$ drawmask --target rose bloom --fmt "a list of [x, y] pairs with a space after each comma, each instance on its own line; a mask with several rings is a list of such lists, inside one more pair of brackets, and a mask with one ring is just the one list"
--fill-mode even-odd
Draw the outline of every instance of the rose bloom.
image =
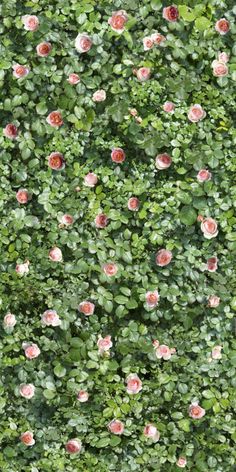
[[218, 227], [216, 221], [212, 218], [204, 218], [201, 224], [201, 229], [205, 238], [207, 239], [211, 239], [217, 236], [218, 234]]
[[177, 6], [173, 5], [171, 6], [170, 6], [163, 8], [163, 18], [170, 22], [176, 22], [178, 20], [179, 16], [179, 14]]
[[112, 161], [116, 163], [120, 163], [124, 162], [126, 156], [124, 150], [121, 148], [113, 148], [111, 153], [111, 157]]
[[155, 160], [156, 166], [157, 169], [162, 170], [169, 168], [172, 162], [172, 158], [166, 153], [162, 153], [164, 154], [157, 155]]
[[95, 224], [97, 228], [105, 228], [107, 226], [108, 222], [108, 218], [105, 214], [101, 213], [97, 215], [95, 219]]
[[108, 335], [106, 337], [98, 339], [97, 344], [99, 351], [100, 354], [102, 354], [106, 351], [110, 351], [109, 350], [113, 345], [112, 340], [111, 342], [111, 337], [112, 336]]
[[29, 272], [29, 263], [28, 261], [26, 262], [21, 264], [17, 264], [15, 269], [18, 274], [22, 275]]
[[32, 359], [37, 358], [40, 354], [41, 351], [37, 345], [37, 344], [32, 343], [34, 344], [28, 344], [24, 347], [25, 355], [28, 359]]
[[215, 295], [211, 295], [210, 297], [209, 295], [208, 302], [208, 307], [214, 308], [219, 306], [220, 301], [220, 297], [219, 297]]
[[52, 49], [52, 47], [51, 43], [47, 42], [43, 42], [39, 44], [38, 44], [36, 48], [37, 55], [41, 57], [45, 57], [49, 55]]
[[29, 431], [25, 431], [27, 432], [22, 433], [20, 437], [21, 442], [25, 445], [27, 446], [31, 446], [35, 444], [35, 439], [34, 441], [33, 433]]
[[57, 247], [53, 247], [49, 252], [49, 258], [51, 261], [60, 262], [62, 261], [62, 254], [61, 250]]
[[10, 313], [7, 313], [4, 318], [3, 323], [5, 328], [13, 328], [17, 322], [16, 319], [15, 315]]
[[126, 22], [128, 21], [128, 16], [125, 10], [121, 10], [113, 12], [112, 11], [112, 15], [108, 20], [108, 24], [111, 26], [112, 30], [118, 33], [122, 33], [124, 31]]
[[222, 18], [216, 22], [215, 26], [215, 30], [222, 35], [224, 35], [228, 32], [230, 28], [230, 24], [229, 21], [224, 18]]
[[60, 221], [62, 225], [68, 226], [72, 224], [73, 224], [74, 220], [73, 216], [69, 214], [65, 214], [61, 217]]
[[227, 63], [229, 60], [229, 55], [227, 53], [223, 52], [221, 53], [219, 53], [218, 56], [218, 60], [221, 62]]
[[171, 351], [169, 347], [165, 345], [160, 345], [156, 350], [156, 357], [159, 359], [169, 360], [171, 357]]
[[56, 311], [55, 310], [51, 310], [49, 309], [44, 312], [41, 318], [42, 324], [45, 326], [51, 326], [55, 327], [61, 325], [61, 321]]
[[160, 249], [156, 255], [156, 263], [157, 265], [162, 267], [167, 265], [171, 262], [172, 258], [172, 252], [168, 250], [162, 249], [161, 250]]
[[80, 390], [78, 393], [77, 398], [78, 401], [82, 403], [85, 402], [87, 402], [89, 397], [89, 396], [88, 392], [84, 390]]
[[21, 17], [21, 20], [24, 26], [24, 29], [28, 31], [33, 31], [33, 32], [37, 30], [39, 26], [39, 20], [37, 16], [33, 15], [25, 15]]
[[131, 197], [128, 201], [128, 205], [127, 205], [129, 210], [133, 211], [137, 211], [139, 208], [140, 203], [138, 198], [134, 197]]
[[151, 73], [151, 69], [147, 67], [142, 67], [138, 69], [136, 73], [137, 79], [142, 82], [148, 80], [150, 77]]
[[97, 175], [92, 172], [89, 172], [84, 178], [84, 184], [89, 187], [93, 187], [97, 184], [98, 180], [98, 179]]
[[34, 385], [30, 384], [22, 384], [20, 385], [20, 389], [19, 391], [21, 396], [27, 399], [31, 399], [34, 395], [35, 393], [35, 389]]
[[93, 94], [92, 99], [94, 102], [101, 102], [105, 100], [106, 100], [106, 94], [105, 90], [99, 89], [101, 90], [98, 90]]
[[116, 264], [112, 263], [106, 263], [108, 264], [104, 264], [103, 268], [103, 272], [108, 276], [111, 277], [117, 274], [118, 268]]
[[176, 464], [178, 467], [183, 468], [187, 465], [187, 461], [185, 457], [181, 456], [177, 461]]
[[127, 388], [126, 386], [127, 393], [131, 394], [135, 394], [139, 393], [142, 389], [142, 382], [138, 376], [137, 374], [129, 374], [127, 378], [126, 377]]
[[151, 37], [144, 37], [143, 40], [144, 51], [146, 51], [152, 49], [154, 45], [154, 41], [153, 40]]
[[200, 182], [208, 181], [211, 180], [212, 175], [211, 172], [206, 169], [202, 169], [198, 172], [197, 176], [197, 180]]
[[222, 346], [215, 346], [212, 350], [211, 355], [212, 359], [217, 360], [218, 360], [222, 358], [221, 349], [222, 351]]
[[161, 45], [163, 41], [164, 42], [166, 40], [165, 36], [161, 35], [163, 34], [157, 33], [153, 33], [151, 36], [151, 38], [154, 43], [154, 44]]
[[122, 434], [124, 430], [124, 425], [120, 420], [116, 420], [114, 419], [108, 424], [108, 428], [111, 433], [118, 435]]
[[29, 196], [28, 191], [25, 189], [19, 189], [17, 193], [16, 194], [16, 198], [19, 203], [24, 204], [28, 202]]
[[8, 138], [13, 139], [17, 138], [18, 134], [18, 129], [14, 124], [10, 123], [6, 125], [6, 126], [3, 130], [3, 132], [4, 136]]
[[205, 118], [206, 114], [206, 113], [201, 106], [202, 105], [196, 104], [192, 106], [191, 107], [188, 113], [188, 119], [192, 122], [197, 122]]
[[156, 306], [157, 306], [159, 299], [159, 294], [157, 290], [156, 290], [152, 292], [150, 291], [148, 291], [145, 296], [146, 302], [148, 306], [152, 308]]
[[212, 63], [213, 71], [213, 75], [217, 77], [223, 77], [228, 75], [228, 69], [227, 65], [223, 62], [215, 60]]
[[205, 410], [201, 407], [199, 406], [197, 402], [194, 402], [190, 405], [189, 410], [189, 416], [193, 418], [194, 419], [198, 419], [202, 418], [205, 414]]
[[75, 40], [75, 47], [78, 52], [83, 53], [88, 52], [91, 48], [93, 43], [92, 40], [87, 33], [79, 33]]
[[80, 440], [76, 439], [72, 439], [67, 442], [65, 447], [67, 452], [71, 454], [79, 453], [81, 450], [82, 444]]
[[48, 157], [48, 164], [51, 169], [56, 170], [61, 170], [65, 168], [65, 164], [64, 157], [62, 153], [55, 151], [57, 152], [52, 152]]
[[79, 311], [87, 316], [89, 316], [93, 314], [94, 313], [95, 305], [92, 303], [88, 301], [84, 301], [80, 303], [78, 309]]
[[79, 83], [80, 82], [80, 78], [79, 75], [78, 75], [75, 73], [71, 73], [68, 78], [67, 80], [71, 85], [75, 85]]
[[28, 75], [30, 69], [22, 65], [16, 64], [13, 67], [13, 76], [17, 78], [22, 78]]
[[61, 113], [58, 111], [54, 111], [50, 113], [46, 119], [47, 123], [53, 127], [59, 127], [63, 125], [63, 121]]
[[216, 257], [212, 257], [207, 260], [207, 270], [210, 272], [215, 272], [217, 270], [218, 266], [218, 258]]
[[173, 113], [175, 108], [175, 104], [173, 102], [167, 101], [163, 104], [163, 110], [168, 113]]
[[158, 441], [160, 437], [160, 433], [159, 432], [155, 426], [151, 424], [147, 424], [144, 428], [143, 432], [144, 436], [151, 439], [155, 442], [157, 442]]

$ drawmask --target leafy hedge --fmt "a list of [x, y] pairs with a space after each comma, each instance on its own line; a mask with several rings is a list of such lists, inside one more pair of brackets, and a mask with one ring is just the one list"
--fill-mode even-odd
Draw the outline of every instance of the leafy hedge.
[[[233, 322], [236, 307], [234, 259], [236, 246], [235, 217], [235, 110], [236, 48], [235, 7], [233, 1], [213, 0], [198, 2], [183, 0], [174, 2], [178, 8], [176, 22], [163, 18], [163, 9], [171, 5], [161, 0], [100, 0], [33, 0], [29, 1], [3, 0], [1, 7], [1, 132], [0, 138], [1, 200], [1, 308], [3, 327], [1, 333], [1, 436], [0, 469], [7, 472], [142, 471], [177, 471], [186, 464], [186, 470], [226, 472], [235, 470], [235, 394], [236, 346]], [[123, 9], [124, 30], [118, 33], [112, 29], [111, 14]], [[127, 391], [127, 376], [135, 373], [142, 382], [142, 389], [132, 394]], [[79, 33], [89, 35], [84, 40], [90, 50], [83, 53], [75, 49], [75, 40]], [[37, 15], [40, 26], [33, 31], [25, 29], [25, 15]], [[158, 265], [157, 255], [161, 249], [169, 250], [173, 257], [167, 265]], [[194, 123], [189, 114], [194, 104], [199, 104], [204, 112], [201, 120]], [[155, 157], [165, 153], [172, 158], [171, 165], [162, 171]], [[223, 35], [215, 29], [215, 23], [222, 18], [230, 22], [230, 30]], [[35, 48], [45, 40], [53, 46], [46, 57], [39, 56]], [[54, 111], [61, 112], [63, 126], [51, 127], [49, 114]], [[68, 443], [73, 438], [82, 443], [81, 451], [72, 455]], [[125, 428], [121, 434], [111, 433], [112, 420], [120, 420]], [[116, 147], [124, 150], [125, 160], [120, 164], [112, 161]], [[116, 276], [106, 276], [103, 265], [108, 263], [117, 264]], [[157, 44], [144, 48], [143, 39], [157, 33]], [[34, 385], [33, 398], [25, 398], [21, 385]], [[146, 437], [144, 427], [154, 425], [155, 439]], [[172, 112], [164, 111], [163, 104], [170, 101], [176, 106]], [[88, 401], [81, 402], [77, 397], [80, 391], [88, 392]], [[32, 347], [32, 343], [38, 346], [40, 354], [32, 360]], [[198, 419], [192, 418], [193, 402], [201, 413]], [[68, 81], [69, 74], [78, 74], [77, 85]], [[103, 91], [102, 101], [95, 101], [94, 92]], [[28, 438], [21, 435], [28, 431], [33, 434], [35, 444]], [[66, 213], [73, 217], [73, 224], [63, 218]], [[92, 188], [87, 180], [95, 179], [99, 180]], [[219, 61], [218, 53], [226, 53], [227, 57]], [[213, 270], [209, 270], [209, 259], [213, 258]], [[98, 349], [103, 337], [105, 349]], [[133, 207], [128, 202], [134, 196]]]

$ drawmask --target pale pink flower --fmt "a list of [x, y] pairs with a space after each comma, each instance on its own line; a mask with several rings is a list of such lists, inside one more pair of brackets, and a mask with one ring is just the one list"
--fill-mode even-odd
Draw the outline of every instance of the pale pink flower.
[[27, 399], [31, 399], [34, 396], [35, 392], [35, 388], [33, 384], [21, 384], [20, 387], [19, 391], [21, 396]]
[[4, 318], [3, 323], [3, 324], [5, 328], [12, 328], [16, 325], [17, 321], [15, 315], [10, 313], [7, 313]]
[[144, 51], [146, 51], [152, 49], [154, 45], [154, 43], [153, 39], [149, 36], [148, 37], [144, 37], [143, 39], [143, 43]]
[[194, 419], [201, 419], [205, 414], [205, 410], [201, 407], [199, 406], [197, 402], [193, 402], [190, 406], [189, 409], [189, 416], [193, 418]]
[[215, 29], [219, 34], [224, 35], [228, 32], [230, 28], [230, 24], [229, 21], [224, 18], [221, 18], [221, 19], [217, 21], [215, 25]]
[[52, 47], [51, 43], [47, 42], [43, 42], [39, 44], [38, 44], [36, 48], [37, 55], [40, 57], [47, 57], [50, 53], [52, 49]]
[[153, 442], [155, 442], [159, 441], [160, 435], [160, 434], [156, 427], [152, 424], [147, 424], [144, 428], [143, 432], [144, 436], [148, 438], [153, 440]]
[[185, 468], [186, 464], [187, 466], [187, 461], [185, 457], [182, 456], [177, 460], [176, 465], [180, 468]]
[[156, 32], [151, 35], [151, 38], [154, 43], [154, 44], [159, 45], [161, 45], [165, 40], [166, 42], [166, 37], [161, 34]]
[[112, 11], [112, 15], [108, 20], [108, 24], [111, 26], [112, 30], [120, 34], [121, 33], [125, 30], [125, 25], [128, 20], [128, 16], [125, 10], [121, 10], [113, 12]]
[[20, 437], [21, 442], [25, 445], [27, 446], [31, 446], [35, 444], [35, 439], [34, 441], [33, 433], [31, 431], [27, 431], [23, 433], [22, 433]]
[[228, 66], [224, 63], [226, 62], [217, 61], [219, 60], [214, 60], [212, 63], [213, 71], [213, 75], [217, 77], [223, 77], [228, 75]]
[[166, 153], [163, 153], [156, 156], [155, 162], [156, 166], [157, 169], [161, 170], [169, 168], [172, 162], [172, 158]]
[[222, 346], [216, 345], [218, 346], [215, 346], [212, 350], [211, 355], [212, 359], [217, 360], [221, 359], [222, 358], [221, 349], [222, 351]]
[[215, 272], [217, 270], [218, 266], [218, 258], [216, 257], [212, 257], [207, 260], [207, 270], [210, 272]]
[[154, 347], [154, 349], [157, 349], [158, 348], [160, 344], [158, 340], [156, 339], [157, 340], [153, 340], [152, 343]]
[[50, 261], [61, 262], [63, 258], [62, 253], [60, 249], [60, 248], [57, 247], [53, 247], [49, 252], [49, 259], [52, 260]]
[[136, 73], [137, 79], [142, 82], [143, 82], [149, 79], [151, 74], [151, 69], [147, 67], [142, 67], [138, 69]]
[[18, 135], [18, 129], [14, 124], [10, 123], [6, 125], [6, 126], [3, 130], [3, 132], [4, 136], [10, 139], [16, 139]]
[[73, 224], [74, 220], [73, 216], [69, 214], [66, 214], [62, 215], [60, 219], [60, 223], [63, 225], [68, 226]]
[[163, 18], [170, 22], [176, 22], [178, 20], [179, 16], [179, 14], [178, 9], [176, 5], [173, 5], [163, 8]]
[[210, 297], [209, 295], [208, 302], [208, 306], [212, 308], [214, 308], [218, 306], [220, 302], [220, 297], [219, 297], [215, 295], [211, 295]]
[[84, 178], [84, 184], [89, 187], [93, 187], [97, 184], [98, 180], [98, 179], [97, 175], [92, 172], [89, 172]]
[[53, 127], [59, 127], [63, 125], [63, 121], [61, 113], [58, 111], [53, 111], [48, 115], [46, 119], [47, 123]]
[[227, 63], [229, 60], [229, 55], [227, 53], [223, 52], [222, 52], [218, 54], [218, 59], [220, 62]]
[[124, 150], [121, 148], [113, 148], [111, 153], [111, 157], [112, 161], [116, 163], [120, 163], [124, 162], [126, 156]]
[[96, 227], [101, 229], [106, 227], [108, 223], [108, 218], [105, 214], [101, 213], [97, 215], [95, 219], [95, 223]]
[[21, 20], [24, 26], [24, 29], [28, 31], [32, 31], [33, 32], [37, 30], [39, 26], [39, 20], [37, 16], [33, 15], [25, 15], [21, 17]]
[[80, 390], [77, 395], [77, 400], [82, 403], [87, 402], [89, 397], [89, 396], [88, 392], [84, 390]]
[[116, 435], [121, 435], [123, 433], [124, 429], [124, 425], [120, 420], [116, 420], [114, 419], [108, 424], [108, 428], [110, 432]]
[[21, 275], [26, 274], [29, 272], [29, 263], [30, 265], [29, 261], [25, 261], [27, 262], [19, 264], [16, 265], [16, 269], [15, 269], [17, 273]]
[[72, 74], [69, 74], [69, 76], [67, 80], [71, 85], [75, 85], [79, 83], [80, 82], [80, 78], [78, 74], [74, 73], [70, 73]]
[[95, 102], [101, 102], [106, 100], [106, 94], [105, 90], [101, 89], [99, 90], [98, 90], [93, 94], [92, 99]]
[[169, 347], [165, 345], [160, 345], [156, 350], [156, 357], [159, 359], [169, 360], [171, 357], [171, 351]]
[[197, 122], [205, 118], [206, 114], [206, 113], [201, 106], [202, 105], [196, 104], [192, 106], [191, 107], [188, 113], [188, 119], [192, 122]]
[[117, 274], [118, 268], [116, 264], [112, 263], [107, 263], [103, 265], [103, 271], [107, 276], [111, 277]]
[[76, 38], [75, 41], [75, 47], [78, 52], [83, 53], [88, 52], [91, 48], [93, 43], [91, 37], [86, 33], [79, 33]]
[[104, 352], [109, 351], [109, 350], [113, 345], [112, 340], [111, 342], [111, 337], [112, 336], [108, 335], [107, 336], [103, 338], [99, 338], [97, 342], [97, 345], [99, 350], [99, 354], [103, 354]]
[[81, 450], [82, 444], [80, 440], [76, 439], [72, 439], [68, 441], [65, 446], [67, 452], [71, 454], [79, 453]]
[[49, 309], [44, 312], [41, 318], [41, 319], [43, 326], [52, 326], [54, 327], [59, 326], [61, 325], [61, 321], [56, 311], [54, 310]]
[[160, 249], [156, 255], [156, 264], [159, 266], [163, 267], [167, 265], [171, 262], [173, 255], [172, 257], [172, 252], [168, 250], [164, 249]]
[[131, 197], [128, 201], [128, 205], [127, 205], [129, 210], [134, 211], [138, 211], [140, 203], [139, 199], [136, 197]]
[[217, 223], [214, 219], [209, 217], [210, 218], [205, 218], [201, 223], [201, 229], [205, 238], [207, 239], [211, 239], [217, 236], [218, 234], [218, 228]]
[[150, 291], [148, 291], [145, 296], [146, 302], [148, 306], [152, 308], [156, 306], [157, 306], [159, 299], [159, 294], [157, 290], [156, 290], [152, 292]]
[[22, 78], [28, 75], [30, 69], [24, 66], [19, 64], [15, 64], [14, 66], [13, 64], [13, 76], [16, 78]]
[[19, 189], [16, 194], [16, 198], [19, 203], [24, 204], [28, 202], [29, 198], [29, 194], [27, 190], [28, 189]]
[[93, 314], [94, 313], [95, 305], [92, 303], [88, 301], [84, 301], [80, 303], [78, 309], [79, 311], [87, 316], [89, 316]]
[[210, 171], [206, 169], [202, 169], [198, 172], [197, 177], [197, 179], [199, 182], [203, 182], [211, 180], [212, 175]]
[[127, 378], [126, 379], [127, 386], [126, 389], [127, 393], [131, 394], [135, 394], [139, 393], [142, 389], [142, 382], [138, 376], [137, 374], [129, 374]]
[[25, 352], [25, 356], [29, 359], [33, 359], [38, 357], [39, 356], [41, 351], [40, 350], [37, 344], [33, 343], [32, 344], [28, 343], [27, 343], [25, 344], [24, 344], [23, 348]]
[[175, 108], [175, 104], [173, 102], [167, 101], [163, 104], [163, 110], [168, 113], [173, 113]]

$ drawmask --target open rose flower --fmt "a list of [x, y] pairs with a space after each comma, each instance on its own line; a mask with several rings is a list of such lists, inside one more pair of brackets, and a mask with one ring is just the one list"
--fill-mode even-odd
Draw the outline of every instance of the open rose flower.
[[106, 94], [105, 90], [99, 89], [101, 90], [98, 90], [93, 94], [92, 99], [94, 102], [101, 102], [106, 100]]
[[24, 204], [28, 202], [29, 198], [29, 194], [27, 190], [28, 189], [19, 189], [16, 194], [16, 198], [19, 203]]
[[34, 32], [35, 31], [39, 28], [39, 20], [37, 16], [33, 15], [25, 15], [21, 17], [21, 20], [24, 26], [24, 28], [25, 30]]
[[190, 108], [190, 109], [188, 113], [188, 119], [192, 122], [194, 123], [199, 121], [205, 118], [206, 114], [206, 113], [201, 106], [202, 105], [196, 104]]
[[152, 424], [147, 424], [144, 428], [143, 432], [144, 436], [150, 439], [152, 439], [153, 442], [155, 442], [159, 441], [160, 437], [160, 434], [156, 427]]
[[168, 250], [164, 249], [160, 249], [156, 255], [156, 263], [158, 266], [163, 267], [167, 265], [171, 262], [172, 258], [172, 252]]
[[4, 328], [12, 328], [16, 325], [17, 321], [15, 315], [10, 313], [7, 313], [4, 317], [4, 318], [3, 322]]
[[147, 81], [150, 77], [151, 73], [151, 69], [147, 67], [140, 67], [136, 72], [137, 79], [142, 82]]
[[218, 360], [222, 358], [221, 349], [222, 351], [222, 346], [218, 345], [219, 346], [215, 346], [212, 350], [211, 354], [211, 358], [215, 360]]
[[40, 57], [47, 57], [50, 53], [52, 49], [52, 47], [51, 43], [47, 42], [43, 42], [39, 44], [38, 44], [36, 48], [37, 55]]
[[111, 157], [112, 161], [116, 163], [120, 163], [124, 162], [126, 156], [124, 150], [121, 148], [113, 148], [111, 153]]
[[120, 420], [116, 420], [114, 419], [108, 424], [108, 428], [110, 432], [116, 435], [121, 435], [123, 433], [124, 429], [124, 425]]
[[61, 170], [65, 168], [65, 164], [64, 157], [62, 153], [55, 151], [57, 152], [52, 152], [48, 157], [48, 164], [51, 169], [56, 170]]
[[220, 62], [227, 63], [229, 60], [229, 55], [227, 53], [223, 52], [218, 54], [218, 59]]
[[208, 307], [213, 308], [215, 308], [219, 306], [220, 301], [220, 297], [219, 297], [215, 295], [211, 295], [210, 297], [209, 295], [208, 302]]
[[20, 387], [19, 391], [21, 396], [27, 399], [31, 399], [34, 395], [35, 393], [35, 389], [34, 385], [30, 384], [21, 384]]
[[28, 75], [30, 69], [22, 65], [16, 64], [14, 65], [13, 66], [13, 76], [16, 78], [22, 78]]
[[89, 396], [88, 392], [84, 390], [80, 390], [77, 395], [77, 400], [82, 403], [87, 402], [89, 397]]
[[143, 39], [143, 43], [144, 51], [146, 51], [152, 49], [154, 45], [154, 43], [153, 39], [149, 36], [148, 37], [144, 37]]
[[33, 343], [32, 344], [28, 343], [27, 343], [23, 345], [23, 350], [24, 348], [26, 358], [30, 359], [34, 359], [38, 357], [39, 356], [41, 351], [40, 350], [37, 344]]
[[179, 14], [178, 9], [176, 5], [171, 5], [173, 6], [170, 6], [163, 8], [163, 18], [170, 22], [176, 22], [178, 20], [179, 16]]
[[73, 216], [69, 214], [65, 214], [61, 216], [60, 221], [61, 225], [65, 226], [69, 226], [73, 224], [74, 220]]
[[51, 261], [60, 262], [62, 261], [63, 257], [62, 258], [62, 253], [60, 249], [61, 248], [55, 247], [53, 247], [49, 252], [49, 258]]
[[75, 454], [80, 452], [82, 447], [82, 444], [80, 440], [76, 439], [72, 439], [67, 442], [65, 447], [67, 452], [71, 454]]
[[18, 129], [14, 124], [10, 123], [6, 125], [6, 126], [3, 130], [3, 132], [4, 136], [10, 139], [16, 139], [18, 135]]
[[217, 236], [218, 234], [218, 229], [217, 222], [212, 218], [205, 218], [201, 223], [201, 229], [205, 238], [207, 239], [211, 239]]
[[78, 74], [74, 73], [70, 73], [72, 74], [69, 74], [69, 76], [67, 80], [71, 85], [75, 85], [79, 83], [80, 82], [80, 78]]
[[207, 260], [207, 270], [210, 272], [215, 272], [217, 270], [218, 266], [218, 258], [216, 257], [212, 257]]
[[16, 269], [15, 269], [18, 274], [23, 275], [28, 273], [29, 271], [29, 263], [30, 265], [29, 261], [25, 261], [27, 262], [19, 264], [16, 265]]
[[97, 175], [92, 172], [89, 172], [84, 178], [84, 185], [88, 186], [89, 187], [95, 187], [96, 183], [97, 185], [98, 179]]
[[109, 351], [109, 350], [113, 345], [112, 340], [111, 342], [111, 337], [112, 336], [108, 335], [107, 336], [103, 338], [99, 338], [97, 342], [98, 350], [99, 350], [99, 354], [103, 354], [104, 352]]
[[59, 127], [63, 125], [63, 121], [61, 113], [58, 111], [53, 111], [48, 115], [46, 119], [47, 123], [53, 127]]
[[88, 301], [84, 301], [80, 303], [78, 309], [79, 311], [87, 316], [89, 316], [93, 314], [95, 309], [95, 305], [92, 303]]
[[170, 348], [168, 346], [164, 345], [160, 345], [160, 346], [156, 348], [156, 357], [159, 359], [169, 360], [170, 359], [172, 354]]
[[111, 26], [112, 30], [120, 34], [125, 30], [125, 25], [128, 20], [128, 16], [125, 10], [120, 10], [118, 11], [112, 12], [112, 16], [108, 19], [108, 24]]
[[227, 65], [223, 62], [217, 61], [219, 60], [214, 60], [212, 63], [213, 71], [213, 75], [217, 77], [223, 77], [228, 75], [228, 69]]
[[105, 214], [101, 213], [97, 215], [95, 219], [95, 223], [96, 227], [102, 229], [100, 228], [105, 228], [107, 226], [108, 222], [108, 218]]
[[157, 155], [155, 160], [156, 168], [160, 170], [163, 170], [169, 168], [172, 162], [172, 158], [166, 153], [162, 153], [164, 154]]
[[154, 292], [149, 291], [146, 293], [145, 298], [147, 305], [151, 308], [155, 308], [153, 307], [157, 306], [159, 299], [159, 294], [157, 290], [153, 291]]
[[21, 442], [25, 445], [28, 446], [33, 446], [35, 443], [34, 436], [33, 438], [33, 433], [31, 431], [27, 431], [23, 433], [22, 433], [20, 437]]
[[224, 18], [221, 18], [221, 19], [217, 21], [215, 25], [215, 29], [219, 34], [224, 35], [228, 32], [230, 28], [230, 24], [228, 20]]
[[129, 374], [127, 378], [126, 379], [127, 386], [126, 389], [127, 393], [131, 394], [135, 394], [139, 393], [142, 389], [142, 382], [138, 376], [137, 374]]
[[138, 211], [140, 203], [138, 198], [134, 197], [131, 197], [128, 201], [128, 205], [127, 205], [129, 210], [134, 211]]
[[103, 265], [103, 271], [107, 276], [111, 277], [116, 275], [118, 271], [118, 268], [116, 264], [112, 263], [107, 263]]
[[189, 416], [193, 418], [194, 419], [198, 419], [202, 418], [205, 414], [205, 410], [201, 407], [199, 406], [197, 402], [194, 402], [190, 405], [189, 410]]
[[41, 318], [41, 319], [43, 326], [52, 326], [54, 327], [59, 326], [61, 325], [61, 321], [56, 311], [54, 310], [49, 309], [44, 312]]
[[91, 37], [86, 33], [79, 33], [76, 38], [75, 41], [75, 47], [78, 52], [83, 53], [88, 52], [91, 48], [93, 43]]
[[187, 461], [185, 457], [182, 456], [177, 460], [176, 465], [180, 468], [185, 468], [186, 464], [187, 466]]
[[164, 37], [162, 34], [158, 33], [153, 33], [151, 36], [151, 38], [155, 45], [160, 45], [165, 41], [166, 41], [165, 35]]
[[197, 177], [197, 179], [199, 182], [203, 182], [211, 180], [212, 175], [211, 172], [206, 169], [202, 169], [198, 172]]
[[173, 113], [175, 108], [175, 104], [173, 102], [167, 101], [163, 104], [163, 110], [168, 113]]

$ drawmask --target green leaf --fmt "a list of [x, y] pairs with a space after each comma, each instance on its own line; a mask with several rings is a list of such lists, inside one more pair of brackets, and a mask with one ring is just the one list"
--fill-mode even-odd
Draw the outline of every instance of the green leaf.
[[200, 31], [204, 31], [208, 29], [211, 25], [211, 22], [205, 17], [201, 16], [195, 20], [195, 27]]
[[197, 214], [195, 210], [189, 205], [183, 207], [182, 208], [179, 214], [180, 220], [182, 223], [188, 226], [190, 226], [196, 223], [197, 218]]

